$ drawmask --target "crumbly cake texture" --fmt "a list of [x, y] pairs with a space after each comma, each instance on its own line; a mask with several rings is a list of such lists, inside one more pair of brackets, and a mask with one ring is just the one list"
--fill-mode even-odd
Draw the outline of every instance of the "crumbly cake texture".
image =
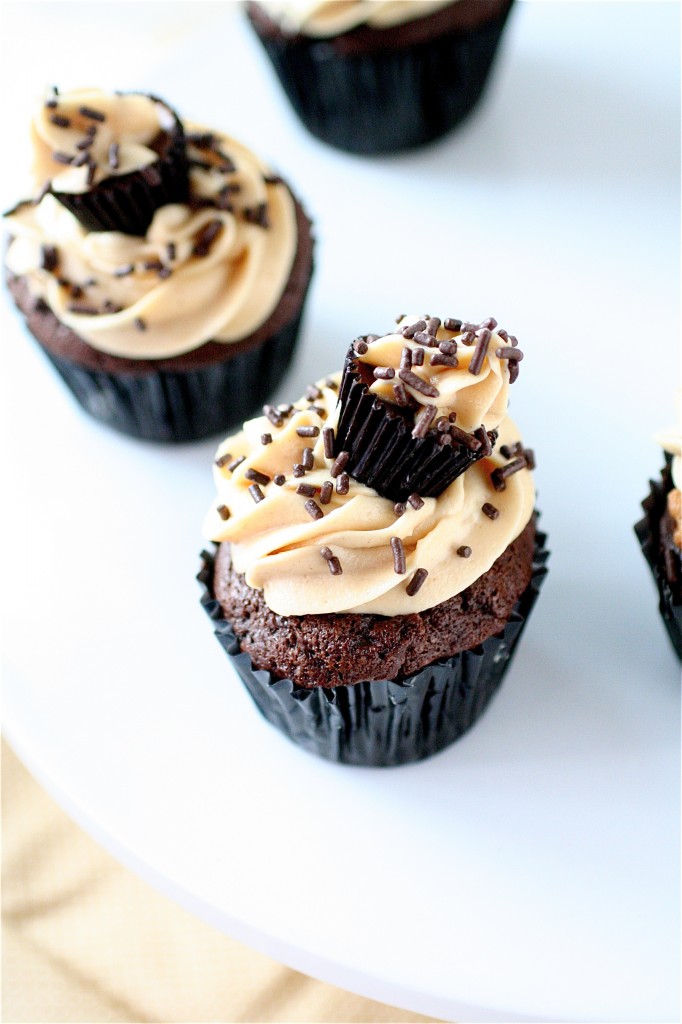
[[433, 141], [454, 128], [470, 113], [483, 93], [513, 0], [460, 0], [443, 9], [394, 27], [379, 29], [362, 26], [329, 39], [286, 34], [256, 2], [247, 4], [247, 15], [295, 111], [309, 131], [328, 144], [347, 151], [368, 155], [411, 149]]
[[533, 520], [483, 577], [462, 593], [420, 614], [388, 616], [351, 614], [335, 615], [280, 616], [268, 609], [261, 592], [248, 587], [231, 565], [229, 544], [220, 545], [215, 562], [214, 593], [243, 650], [249, 654], [256, 668], [269, 670], [276, 678], [289, 678], [300, 688], [346, 686], [364, 680], [394, 679], [407, 677], [430, 663], [474, 647], [503, 630], [518, 599], [531, 581], [536, 526]]
[[644, 517], [635, 525], [635, 531], [657, 587], [659, 598], [659, 608], [664, 624], [677, 655], [682, 661], [682, 552], [676, 541], [677, 521], [668, 508], [669, 497], [674, 491], [670, 468], [671, 460], [668, 455], [659, 479], [650, 481], [650, 492], [642, 502]]

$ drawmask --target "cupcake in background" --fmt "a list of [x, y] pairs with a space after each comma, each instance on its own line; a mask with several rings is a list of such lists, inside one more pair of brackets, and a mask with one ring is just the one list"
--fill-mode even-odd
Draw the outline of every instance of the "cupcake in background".
[[[347, 361], [345, 378], [339, 372], [314, 384], [297, 403], [271, 407], [218, 447], [214, 468], [217, 496], [205, 522], [205, 535], [218, 545], [216, 553], [202, 553], [202, 600], [220, 641], [262, 714], [296, 743], [325, 758], [350, 764], [388, 766], [424, 759], [456, 740], [478, 720], [502, 681], [545, 574], [545, 537], [536, 527], [533, 457], [506, 411], [508, 385], [518, 372], [520, 350], [492, 319], [477, 325], [446, 319], [407, 317], [400, 320], [399, 332], [414, 369], [400, 368], [408, 360], [395, 344], [396, 331], [362, 337], [354, 345], [379, 382], [398, 381], [406, 395], [404, 409], [413, 413], [411, 436], [424, 461], [467, 438], [487, 437], [475, 459], [446, 463], [426, 494], [414, 487], [402, 501], [385, 491], [381, 472], [372, 487], [356, 478], [350, 448], [343, 448], [339, 426], [348, 407], [344, 381], [359, 358]], [[389, 399], [374, 397], [369, 407], [355, 406], [350, 437], [352, 452], [360, 453], [364, 435], [377, 465], [405, 465], [391, 480], [409, 491], [414, 451], [386, 436], [386, 451], [382, 451], [372, 418], [388, 416]], [[425, 397], [421, 384], [432, 361], [436, 387]], [[479, 421], [475, 432], [456, 427], [459, 422]]]
[[312, 134], [338, 149], [365, 155], [387, 154], [420, 147], [445, 135], [468, 115], [483, 92], [513, 0], [350, 0], [340, 3], [333, 0], [250, 0], [246, 7], [249, 20], [265, 50], [297, 115]]
[[634, 527], [645, 557], [649, 565], [658, 589], [660, 613], [677, 654], [682, 660], [682, 428], [678, 426], [662, 432], [655, 437], [665, 453], [665, 461], [658, 480], [651, 480], [649, 493], [642, 503], [645, 515]]
[[184, 124], [162, 100], [139, 94], [109, 94], [92, 89], [50, 94], [38, 109], [31, 129], [34, 152], [32, 196], [5, 215], [10, 237], [5, 260], [8, 287], [32, 334], [81, 405], [98, 420], [139, 439], [186, 442], [224, 431], [255, 412], [281, 380], [295, 347], [312, 270], [311, 224], [286, 183], [246, 147], [225, 134], [190, 123]]

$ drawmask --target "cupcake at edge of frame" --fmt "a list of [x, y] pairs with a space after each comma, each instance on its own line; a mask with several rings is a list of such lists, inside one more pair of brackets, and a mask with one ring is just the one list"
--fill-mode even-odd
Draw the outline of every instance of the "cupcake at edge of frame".
[[483, 93], [514, 0], [356, 0], [342, 4], [321, 0], [250, 0], [246, 9], [250, 21], [296, 113], [308, 130], [322, 141], [341, 150], [364, 155], [386, 154], [417, 148], [444, 136], [470, 113]]
[[660, 613], [677, 655], [682, 661], [682, 427], [678, 425], [660, 433], [655, 437], [665, 453], [664, 463], [659, 478], [650, 481], [650, 492], [642, 503], [645, 515], [634, 527], [644, 555], [648, 563], [658, 590]]
[[[434, 364], [443, 392], [430, 398], [442, 427], [472, 420], [495, 425], [495, 444], [449, 479], [443, 475], [427, 497], [414, 490], [402, 502], [357, 479], [349, 468], [349, 451], [338, 448], [337, 437], [344, 406], [341, 372], [310, 385], [303, 398], [292, 404], [271, 406], [219, 446], [213, 466], [217, 495], [205, 522], [205, 534], [218, 548], [202, 554], [202, 600], [219, 640], [262, 714], [296, 743], [324, 758], [355, 765], [390, 766], [421, 760], [451, 744], [478, 720], [502, 681], [546, 573], [545, 535], [538, 529], [532, 468], [536, 461], [506, 411], [509, 379], [517, 374], [519, 358], [501, 351], [479, 382], [466, 356], [459, 366]], [[501, 350], [519, 347], [493, 342], [494, 320], [473, 326], [448, 317], [437, 329], [456, 351], [469, 347], [469, 326]], [[410, 378], [402, 383], [418, 418], [424, 395]], [[383, 362], [396, 328], [383, 336], [369, 335]], [[432, 438], [416, 437], [426, 460], [432, 455]], [[435, 326], [435, 318], [405, 317], [399, 324], [401, 331], [423, 319]], [[443, 349], [421, 345], [427, 361]], [[383, 459], [370, 429], [376, 460]]]
[[81, 406], [95, 418], [124, 433], [146, 440], [177, 442], [196, 440], [231, 428], [256, 411], [282, 379], [296, 344], [313, 267], [313, 243], [310, 220], [286, 183], [245, 146], [222, 132], [179, 119], [158, 97], [85, 89], [62, 93], [53, 90], [38, 106], [31, 129], [34, 158], [30, 196], [4, 215], [10, 237], [5, 260], [7, 286], [30, 331]]

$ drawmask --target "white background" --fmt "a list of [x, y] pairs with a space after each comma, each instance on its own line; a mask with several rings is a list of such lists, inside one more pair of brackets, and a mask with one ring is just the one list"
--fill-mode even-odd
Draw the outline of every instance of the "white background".
[[663, 462], [651, 434], [675, 420], [679, 370], [679, 8], [677, 3], [518, 3], [485, 101], [467, 124], [444, 142], [412, 155], [371, 160], [339, 154], [310, 138], [296, 121], [235, 5], [218, 3], [21, 3], [3, 4], [2, 113], [6, 146], [0, 185], [3, 209], [23, 196], [20, 154], [33, 101], [45, 85], [148, 89], [164, 97], [186, 117], [227, 130], [268, 158], [302, 196], [317, 228], [316, 274], [298, 355], [276, 399], [297, 398], [306, 383], [340, 366], [346, 346], [357, 333], [387, 330], [397, 313], [424, 311], [473, 319], [493, 315], [519, 339], [526, 356], [512, 394], [514, 416], [537, 455], [538, 502], [552, 550], [549, 576], [510, 674], [487, 714], [467, 737], [424, 764], [386, 771], [350, 769], [320, 762], [291, 745], [258, 717], [211, 634], [194, 581], [204, 512], [212, 496], [210, 463], [215, 441], [170, 450], [121, 438], [90, 421], [72, 402], [5, 301], [2, 307], [4, 455], [4, 721], [7, 734], [29, 766], [76, 818], [134, 869], [210, 921], [301, 970], [384, 1000], [443, 1018], [466, 1020], [662, 1021], [675, 1019], [678, 993], [679, 667], [657, 614], [655, 590], [632, 530], [647, 483]]

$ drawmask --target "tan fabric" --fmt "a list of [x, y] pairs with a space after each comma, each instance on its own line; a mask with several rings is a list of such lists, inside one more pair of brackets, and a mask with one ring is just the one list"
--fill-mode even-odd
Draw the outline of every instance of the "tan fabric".
[[2, 743], [3, 879], [2, 1019], [7, 1024], [101, 1022], [235, 1022], [420, 1022], [430, 1018], [392, 1008], [306, 977], [216, 931], [160, 895], [119, 864], [73, 823], [36, 783], [7, 745]]

